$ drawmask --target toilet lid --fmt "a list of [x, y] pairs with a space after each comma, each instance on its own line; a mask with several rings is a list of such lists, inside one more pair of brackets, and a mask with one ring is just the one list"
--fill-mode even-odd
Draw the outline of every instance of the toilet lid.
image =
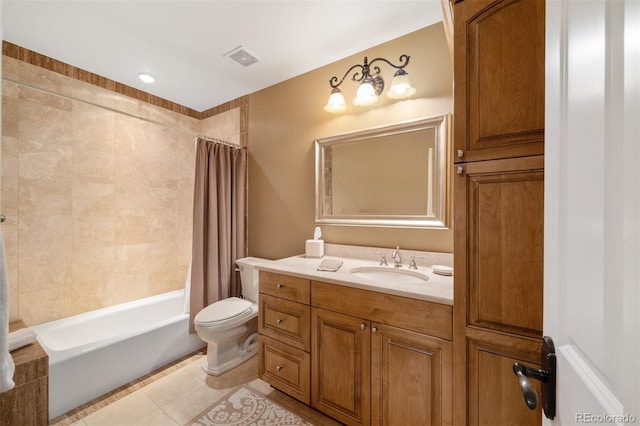
[[195, 320], [201, 324], [211, 324], [218, 323], [239, 317], [246, 316], [252, 312], [252, 303], [247, 300], [234, 297], [221, 300], [210, 305], [205, 308], [196, 315]]

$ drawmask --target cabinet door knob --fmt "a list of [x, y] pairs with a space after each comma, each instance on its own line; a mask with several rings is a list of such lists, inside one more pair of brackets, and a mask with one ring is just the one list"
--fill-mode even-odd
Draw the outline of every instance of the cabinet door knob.
[[276, 322], [278, 325], [282, 323], [283, 320], [279, 318], [276, 320]]
[[363, 322], [360, 326], [361, 331], [362, 330], [365, 330], [366, 328], [366, 326]]
[[459, 175], [463, 174], [464, 172], [464, 166], [460, 165], [458, 165], [456, 169], [456, 173]]
[[460, 149], [459, 150], [458, 148], [457, 153], [458, 158], [462, 158], [464, 155], [464, 151]]
[[283, 366], [282, 365], [278, 365], [276, 368], [277, 371], [281, 371], [283, 368]]
[[280, 289], [284, 286], [282, 284], [277, 284], [277, 289]]
[[376, 327], [372, 327], [371, 332], [372, 330], [373, 335], [374, 334], [377, 332], [377, 328]]

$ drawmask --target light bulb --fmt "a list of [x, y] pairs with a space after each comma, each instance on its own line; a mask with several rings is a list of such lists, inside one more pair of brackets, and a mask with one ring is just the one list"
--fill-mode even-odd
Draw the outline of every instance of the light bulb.
[[374, 86], [370, 80], [365, 80], [359, 85], [356, 96], [353, 101], [354, 104], [358, 106], [364, 106], [371, 105], [377, 102], [378, 97], [375, 92]]
[[340, 113], [346, 111], [347, 108], [345, 100], [341, 92], [338, 88], [334, 88], [332, 91], [328, 101], [324, 108], [325, 111], [332, 113]]
[[412, 96], [416, 94], [416, 89], [411, 86], [409, 81], [408, 74], [404, 70], [400, 69], [395, 74], [390, 88], [387, 92], [387, 96], [392, 99], [404, 99]]

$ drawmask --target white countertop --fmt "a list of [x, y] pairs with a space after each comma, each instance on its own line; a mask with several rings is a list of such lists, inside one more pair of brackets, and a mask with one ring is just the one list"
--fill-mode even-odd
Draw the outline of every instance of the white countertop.
[[[272, 262], [258, 264], [257, 268], [261, 270], [289, 275], [357, 288], [439, 303], [453, 306], [453, 277], [435, 274], [430, 267], [419, 266], [418, 271], [423, 273], [429, 277], [428, 281], [417, 284], [395, 283], [391, 282], [383, 284], [379, 282], [359, 277], [348, 272], [353, 268], [367, 266], [379, 267], [379, 263], [375, 261], [340, 257], [326, 256], [322, 258], [309, 258], [301, 255], [277, 260]], [[342, 265], [336, 272], [318, 271], [317, 268], [324, 259], [338, 259], [343, 261]], [[394, 270], [394, 267], [390, 261], [389, 269]], [[407, 265], [403, 265], [403, 269], [407, 269]]]

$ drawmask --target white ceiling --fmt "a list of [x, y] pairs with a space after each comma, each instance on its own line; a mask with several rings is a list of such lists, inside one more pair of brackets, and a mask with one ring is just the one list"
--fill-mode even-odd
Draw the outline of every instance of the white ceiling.
[[[266, 0], [244, 1], [185, 1], [181, 0], [101, 1], [90, 0], [56, 1], [1, 0], [2, 38], [12, 43], [196, 110], [202, 111], [254, 92], [442, 20], [440, 0], [314, 1], [272, 1]], [[245, 69], [222, 56], [241, 45], [261, 61]], [[141, 82], [136, 76], [141, 72], [148, 72], [156, 77], [156, 82], [150, 85]]]

